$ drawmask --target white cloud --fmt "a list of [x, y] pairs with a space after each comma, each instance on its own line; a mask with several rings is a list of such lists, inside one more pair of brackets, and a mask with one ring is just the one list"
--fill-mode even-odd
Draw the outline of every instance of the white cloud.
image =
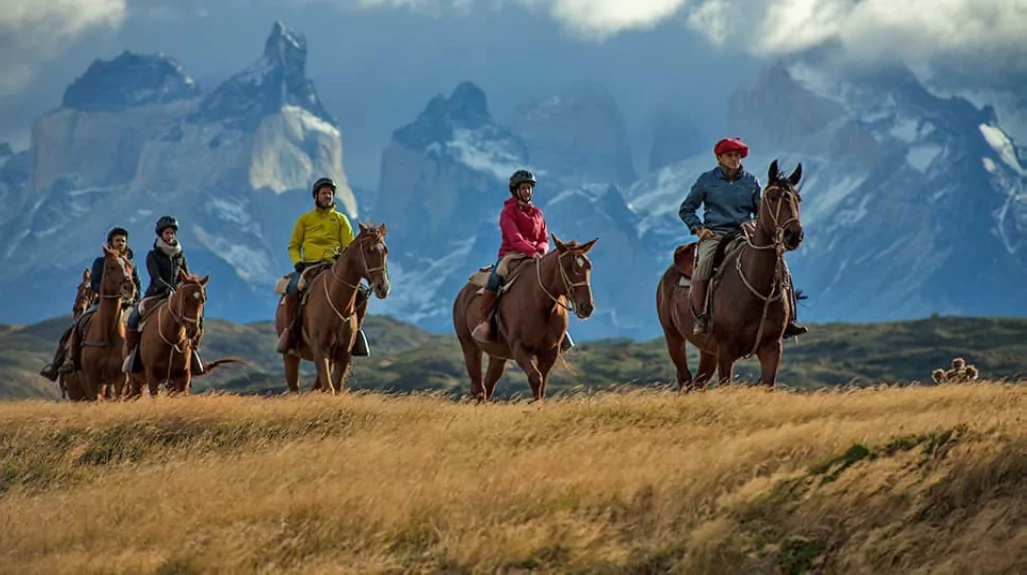
[[32, 79], [37, 65], [55, 56], [70, 42], [88, 29], [96, 27], [117, 27], [125, 16], [127, 0], [4, 0], [0, 15], [0, 96], [16, 92]]

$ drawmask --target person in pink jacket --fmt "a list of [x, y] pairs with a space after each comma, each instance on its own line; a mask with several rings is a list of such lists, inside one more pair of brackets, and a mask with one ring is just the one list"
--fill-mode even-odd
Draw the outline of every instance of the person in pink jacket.
[[536, 181], [533, 174], [526, 170], [516, 170], [509, 179], [509, 190], [512, 197], [506, 200], [500, 215], [499, 222], [502, 233], [502, 241], [498, 253], [498, 259], [491, 272], [481, 299], [481, 308], [482, 320], [471, 333], [474, 338], [483, 342], [488, 341], [492, 335], [488, 318], [491, 312], [502, 281], [501, 273], [505, 271], [504, 261], [508, 264], [510, 260], [520, 258], [541, 258], [549, 248], [548, 229], [541, 209], [532, 203], [532, 195]]

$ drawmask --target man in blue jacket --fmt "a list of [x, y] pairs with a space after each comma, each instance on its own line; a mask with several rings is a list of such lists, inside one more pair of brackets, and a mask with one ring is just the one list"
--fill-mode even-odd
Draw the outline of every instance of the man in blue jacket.
[[[728, 232], [739, 229], [743, 223], [758, 215], [761, 189], [758, 179], [742, 167], [741, 160], [748, 155], [748, 146], [739, 139], [721, 139], [713, 149], [718, 162], [717, 167], [700, 175], [687, 196], [680, 205], [679, 216], [693, 234], [699, 237], [697, 249], [698, 260], [693, 273], [690, 289], [692, 311], [695, 318], [693, 334], [708, 334], [707, 288], [711, 277], [713, 264], [712, 260], [718, 244]], [[784, 334], [785, 338], [808, 333], [808, 328], [795, 324], [796, 312], [793, 304], [792, 313]], [[696, 214], [701, 204], [705, 208], [702, 222]], [[791, 283], [791, 276], [785, 269], [790, 291], [794, 293]]]

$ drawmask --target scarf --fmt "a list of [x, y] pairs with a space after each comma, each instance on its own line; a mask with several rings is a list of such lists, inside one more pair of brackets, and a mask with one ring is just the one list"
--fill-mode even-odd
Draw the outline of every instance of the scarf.
[[163, 238], [158, 237], [155, 242], [155, 246], [165, 253], [167, 256], [172, 258], [178, 255], [182, 252], [181, 244], [176, 240], [173, 245], [169, 244], [163, 240]]

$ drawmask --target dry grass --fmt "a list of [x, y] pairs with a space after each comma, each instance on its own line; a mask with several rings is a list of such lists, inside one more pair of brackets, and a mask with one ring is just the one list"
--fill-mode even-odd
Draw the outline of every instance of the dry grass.
[[370, 394], [270, 398], [207, 396], [91, 406], [36, 402], [0, 403], [0, 573], [367, 573], [384, 572], [793, 573], [802, 571], [860, 573], [998, 573], [1027, 571], [1027, 435], [1023, 423], [1027, 386], [983, 382], [971, 385], [796, 394], [727, 388], [689, 397], [662, 391], [597, 394], [532, 405], [517, 403], [477, 406], [429, 396], [393, 397]]

